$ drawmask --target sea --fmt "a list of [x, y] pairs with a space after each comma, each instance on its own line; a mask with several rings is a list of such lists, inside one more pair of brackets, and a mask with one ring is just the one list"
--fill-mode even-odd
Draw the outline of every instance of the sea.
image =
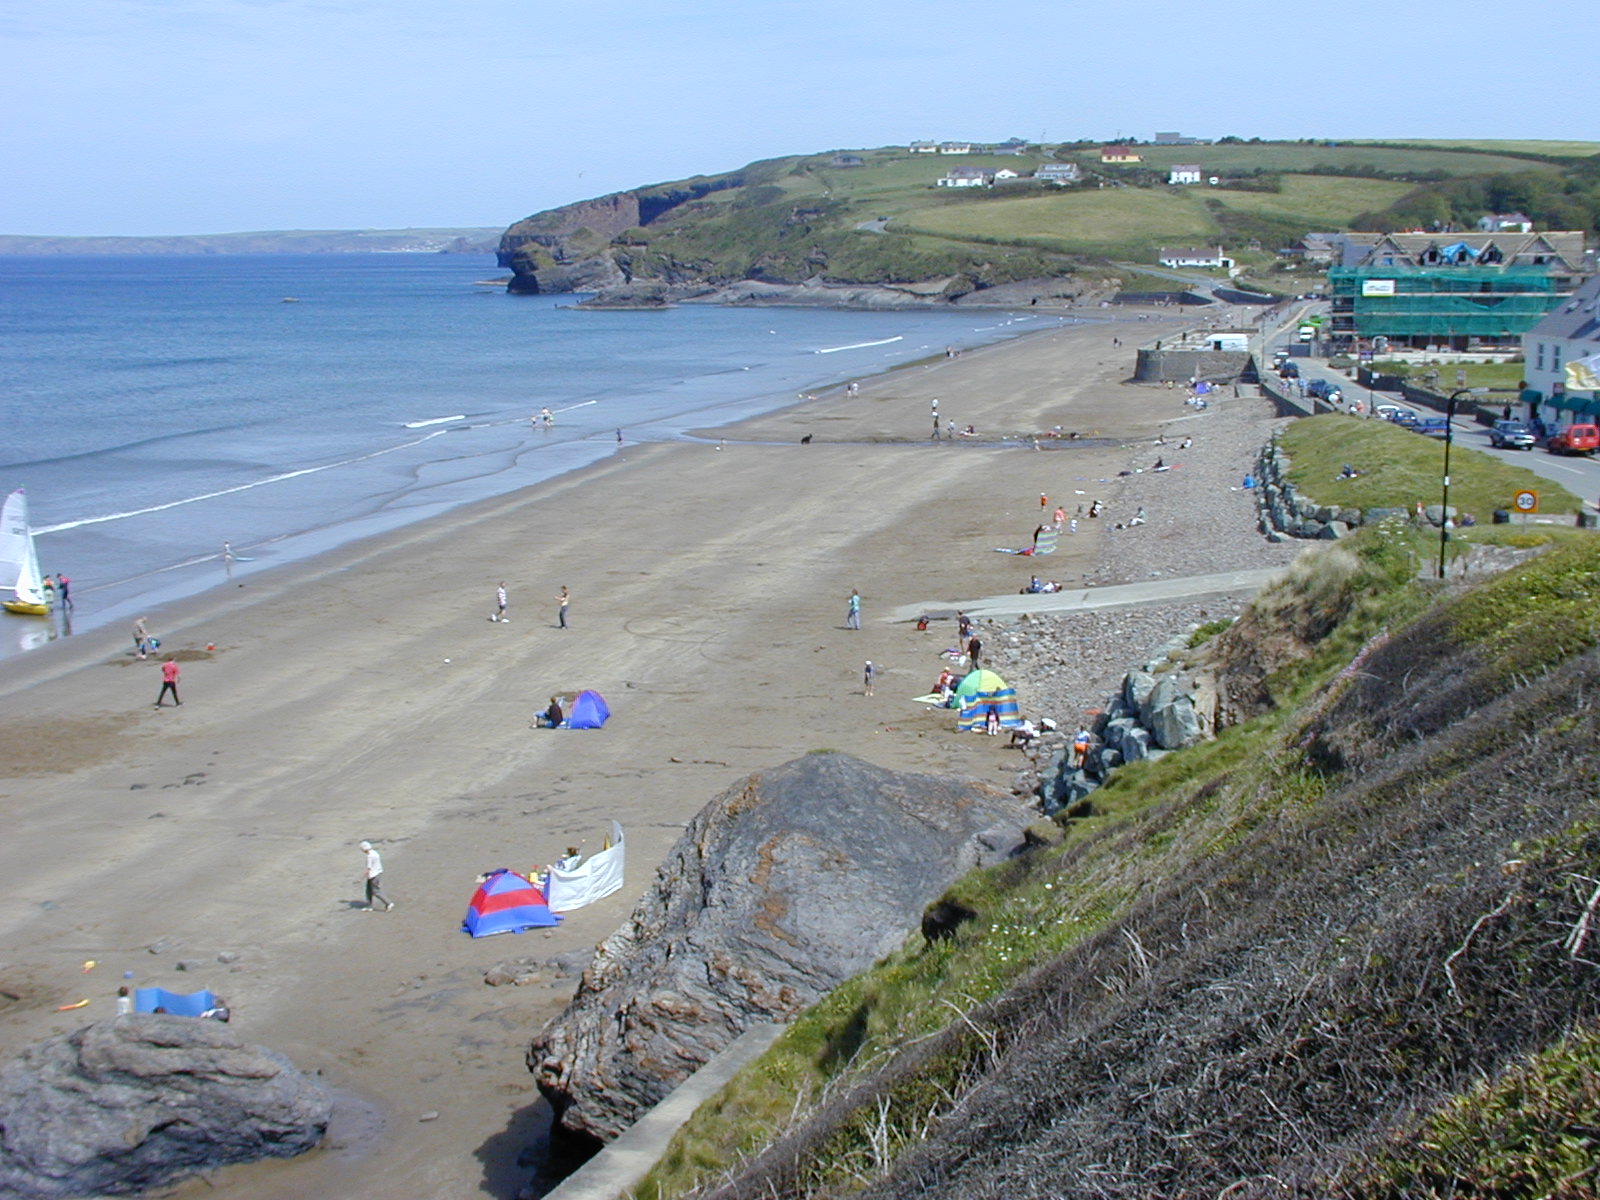
[[[685, 306], [659, 311], [582, 311], [576, 296], [509, 296], [491, 257], [421, 254], [301, 256], [0, 257], [0, 493], [25, 487], [42, 568], [69, 576], [74, 609], [47, 619], [0, 614], [0, 660], [109, 623], [130, 620], [168, 602], [595, 463], [639, 443], [688, 439], [694, 431], [795, 403], [803, 396], [919, 358], [1002, 340], [1063, 323], [1059, 316], [991, 310], [890, 312]], [[554, 424], [534, 426], [529, 419], [547, 407]]]

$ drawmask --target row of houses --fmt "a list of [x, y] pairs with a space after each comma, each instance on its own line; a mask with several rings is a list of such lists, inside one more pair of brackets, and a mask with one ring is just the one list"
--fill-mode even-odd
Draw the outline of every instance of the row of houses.
[[936, 181], [936, 186], [960, 188], [969, 187], [986, 187], [1014, 181], [1027, 181], [1049, 183], [1063, 186], [1078, 182], [1083, 174], [1076, 163], [1047, 163], [1040, 165], [1030, 177], [1008, 167], [994, 169], [967, 167], [954, 167]]

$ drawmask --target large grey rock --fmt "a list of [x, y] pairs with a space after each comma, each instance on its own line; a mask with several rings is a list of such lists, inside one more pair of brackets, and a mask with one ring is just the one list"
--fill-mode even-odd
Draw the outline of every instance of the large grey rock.
[[749, 777], [703, 808], [680, 837], [625, 925], [603, 943], [566, 1011], [547, 1024], [530, 1047], [528, 1064], [567, 1128], [604, 1141], [614, 1137], [753, 1023], [787, 1019], [894, 948], [919, 924], [924, 908], [969, 867], [993, 853], [997, 825], [1011, 825], [1016, 841], [1037, 812], [1006, 793], [975, 781], [891, 772], [842, 754], [816, 754]]
[[1159, 747], [1170, 750], [1185, 747], [1201, 740], [1203, 733], [1202, 725], [1193, 703], [1185, 694], [1153, 709], [1149, 726], [1151, 736]]
[[1130, 709], [1141, 712], [1148, 697], [1156, 685], [1156, 681], [1152, 675], [1142, 671], [1131, 671], [1125, 676], [1122, 694]]
[[171, 1015], [127, 1015], [103, 1021], [35, 1045], [0, 1070], [0, 1195], [32, 1200], [135, 1192], [228, 1164], [301, 1154], [319, 1144], [331, 1116], [331, 1100], [320, 1084], [273, 1051], [242, 1044], [228, 1024]]

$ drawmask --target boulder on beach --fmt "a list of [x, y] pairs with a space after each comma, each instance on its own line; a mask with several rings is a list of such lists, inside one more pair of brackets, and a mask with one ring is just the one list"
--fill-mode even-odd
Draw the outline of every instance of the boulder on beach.
[[976, 781], [890, 771], [839, 753], [817, 753], [742, 780], [700, 811], [679, 839], [624, 926], [602, 944], [567, 1010], [544, 1027], [530, 1049], [528, 1063], [566, 1129], [601, 1141], [612, 1139], [751, 1025], [788, 1019], [896, 947], [919, 926], [924, 909], [967, 869], [1004, 858], [1022, 842], [1022, 829], [1035, 815], [1014, 796]]
[[293, 1157], [319, 1144], [331, 1117], [331, 1100], [321, 1085], [276, 1052], [243, 1044], [228, 1025], [185, 1016], [149, 1014], [118, 1016], [32, 1046], [0, 1070], [0, 1195], [35, 1200], [137, 1192], [216, 1167], [270, 1157]]

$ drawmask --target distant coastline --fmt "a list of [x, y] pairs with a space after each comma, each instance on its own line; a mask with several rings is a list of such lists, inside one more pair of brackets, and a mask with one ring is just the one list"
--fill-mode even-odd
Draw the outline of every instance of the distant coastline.
[[414, 228], [394, 230], [303, 230], [160, 236], [61, 236], [0, 234], [0, 255], [34, 256], [43, 255], [171, 255], [392, 253], [494, 254], [504, 229], [500, 227], [464, 227], [460, 228]]

